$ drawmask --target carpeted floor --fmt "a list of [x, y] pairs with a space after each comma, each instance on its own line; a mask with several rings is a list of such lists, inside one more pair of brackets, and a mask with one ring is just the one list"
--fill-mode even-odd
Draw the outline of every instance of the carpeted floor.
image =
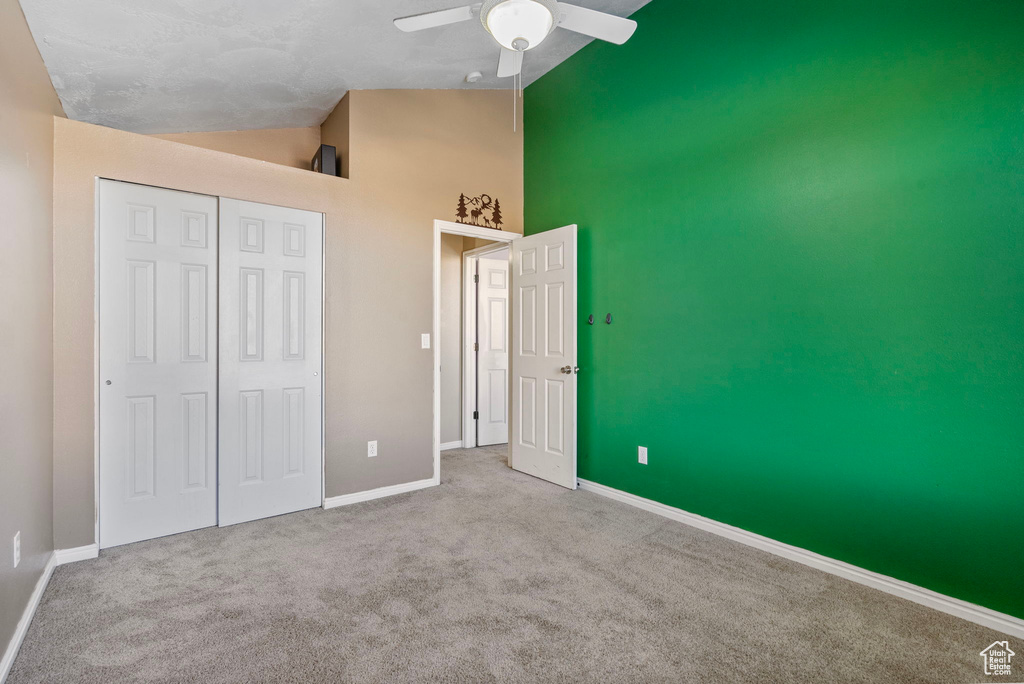
[[469, 682], [975, 682], [985, 680], [978, 652], [1000, 636], [990, 630], [585, 492], [571, 492], [507, 469], [502, 448], [445, 452], [440, 487], [327, 511], [314, 510], [223, 529], [213, 528], [104, 551], [99, 559], [57, 567], [10, 675], [9, 684], [92, 682]]

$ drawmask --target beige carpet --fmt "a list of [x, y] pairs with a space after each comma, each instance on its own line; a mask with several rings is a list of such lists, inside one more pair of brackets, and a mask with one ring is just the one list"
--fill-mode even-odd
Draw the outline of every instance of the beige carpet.
[[9, 678], [9, 684], [92, 682], [758, 682], [978, 682], [986, 680], [978, 653], [1000, 635], [972, 624], [594, 495], [564, 490], [506, 468], [503, 449], [445, 452], [440, 487], [328, 511], [314, 510], [223, 529], [214, 528], [104, 551], [100, 558], [57, 568]]

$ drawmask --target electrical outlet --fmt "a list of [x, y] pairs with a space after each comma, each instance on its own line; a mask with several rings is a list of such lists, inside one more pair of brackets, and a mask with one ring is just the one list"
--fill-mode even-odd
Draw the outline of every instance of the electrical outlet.
[[421, 336], [421, 349], [430, 349], [430, 333], [422, 333]]
[[368, 442], [367, 457], [376, 457], [377, 455], [378, 444], [376, 440]]
[[638, 449], [638, 460], [640, 464], [647, 465], [648, 463], [648, 452], [647, 447], [639, 446]]
[[16, 569], [20, 562], [21, 552], [20, 531], [15, 533], [13, 540], [13, 567]]

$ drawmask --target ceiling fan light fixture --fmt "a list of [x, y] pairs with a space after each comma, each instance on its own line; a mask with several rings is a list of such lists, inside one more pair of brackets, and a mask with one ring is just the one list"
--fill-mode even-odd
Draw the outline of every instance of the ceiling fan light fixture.
[[487, 0], [480, 9], [481, 22], [486, 29], [502, 47], [519, 52], [534, 48], [542, 42], [553, 29], [558, 15], [558, 3], [554, 0]]

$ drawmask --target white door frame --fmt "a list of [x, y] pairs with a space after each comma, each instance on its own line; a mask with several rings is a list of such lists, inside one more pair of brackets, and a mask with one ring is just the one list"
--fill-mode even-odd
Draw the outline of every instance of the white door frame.
[[473, 344], [477, 341], [476, 329], [477, 309], [477, 289], [468, 287], [477, 268], [480, 258], [494, 252], [509, 249], [509, 258], [511, 262], [511, 251], [508, 243], [498, 243], [463, 252], [463, 277], [462, 281], [463, 327], [462, 343], [464, 352], [462, 356], [463, 383], [462, 394], [462, 442], [464, 448], [476, 447], [478, 437], [471, 428], [473, 419], [472, 415], [475, 408], [475, 402], [471, 401], [471, 391], [473, 397], [477, 397], [476, 356], [469, 354]]
[[[94, 291], [93, 312], [94, 332], [93, 347], [94, 355], [93, 364], [94, 452], [93, 456], [94, 474], [94, 543], [88, 547], [96, 549], [97, 554], [100, 547], [100, 336], [100, 302], [99, 295], [100, 273], [100, 205], [99, 201], [101, 181], [108, 180], [137, 185], [141, 185], [187, 193], [212, 196], [208, 193], [187, 189], [158, 186], [110, 177], [95, 176], [94, 181], [94, 233], [93, 237], [94, 259]], [[326, 508], [325, 429], [326, 425], [326, 362], [321, 363], [321, 444], [320, 457], [321, 479], [321, 508]], [[321, 267], [322, 271], [321, 310], [322, 320], [326, 322], [326, 263], [327, 213], [323, 213], [323, 247]], [[440, 242], [439, 235], [435, 242], [435, 313], [439, 286], [436, 275], [439, 270]], [[439, 433], [439, 397], [435, 396], [435, 446]], [[326, 323], [321, 328], [321, 348], [326, 351]], [[435, 474], [438, 474], [439, 451], [435, 451]], [[238, 199], [212, 195], [218, 199], [218, 237], [219, 233], [219, 199]], [[435, 373], [435, 395], [439, 381]], [[437, 315], [435, 315], [435, 340], [436, 336]]]
[[[433, 485], [440, 485], [440, 412], [440, 305], [440, 269], [441, 237], [442, 233], [490, 240], [507, 245], [517, 238], [521, 238], [522, 234], [486, 228], [444, 220], [434, 220], [433, 235], [433, 317], [432, 328], [433, 352]], [[465, 437], [465, 423], [462, 433]], [[511, 456], [511, 447], [509, 447], [509, 459]]]

